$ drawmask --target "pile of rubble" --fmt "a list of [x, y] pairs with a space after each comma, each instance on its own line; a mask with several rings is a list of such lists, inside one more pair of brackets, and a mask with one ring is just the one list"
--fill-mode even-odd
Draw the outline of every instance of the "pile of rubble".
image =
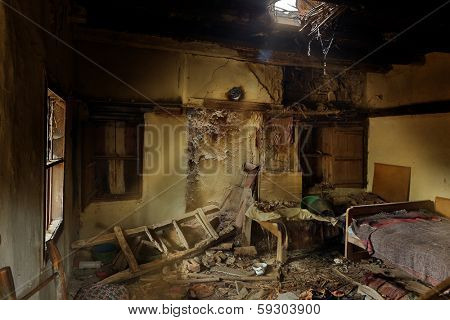
[[[278, 294], [280, 267], [271, 254], [258, 255], [255, 246], [237, 246], [232, 242], [224, 242], [207, 250], [196, 256], [182, 260], [169, 266], [164, 267], [160, 275], [142, 277], [137, 281], [129, 285], [132, 296], [140, 299], [144, 298], [189, 299], [262, 299], [275, 298]], [[156, 295], [154, 289], [147, 292], [142, 288], [156, 288], [161, 288]]]

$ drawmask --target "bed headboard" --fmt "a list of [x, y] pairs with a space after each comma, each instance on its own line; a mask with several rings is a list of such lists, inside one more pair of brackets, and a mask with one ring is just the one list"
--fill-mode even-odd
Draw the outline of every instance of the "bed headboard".
[[450, 199], [441, 197], [436, 197], [435, 200], [435, 210], [442, 215], [448, 217], [446, 218], [450, 218]]
[[347, 211], [347, 217], [353, 218], [359, 216], [367, 216], [381, 212], [391, 212], [404, 209], [409, 211], [422, 209], [426, 209], [430, 211], [435, 211], [434, 203], [428, 199], [423, 201], [403, 202], [388, 203], [369, 205], [365, 205], [350, 207]]

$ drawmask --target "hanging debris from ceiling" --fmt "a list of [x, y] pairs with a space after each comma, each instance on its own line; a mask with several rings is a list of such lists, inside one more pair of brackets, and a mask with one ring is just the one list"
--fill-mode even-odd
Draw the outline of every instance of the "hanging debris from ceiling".
[[302, 0], [297, 2], [300, 3], [299, 11], [301, 28], [300, 26], [300, 32], [306, 32], [309, 39], [308, 48], [308, 57], [311, 53], [311, 44], [314, 39], [319, 42], [323, 56], [323, 67], [324, 75], [326, 75], [326, 61], [328, 53], [333, 43], [337, 22], [337, 18], [346, 10], [345, 6], [317, 1]]
[[[321, 51], [323, 55], [323, 71], [326, 76], [326, 66], [327, 56], [333, 44], [336, 29], [338, 21], [338, 17], [342, 15], [346, 10], [347, 6], [326, 2], [311, 0], [284, 0], [282, 1], [271, 1], [271, 7], [275, 12], [280, 11], [285, 15], [288, 15], [299, 27], [299, 31], [306, 34], [308, 41], [308, 46], [307, 53], [309, 57], [311, 54], [311, 45], [313, 41], [317, 41], [320, 45]], [[288, 4], [283, 2], [295, 2], [296, 11], [284, 9], [279, 9]], [[293, 4], [289, 4], [289, 9], [290, 8], [294, 8]], [[277, 19], [280, 14], [276, 14], [275, 16]]]

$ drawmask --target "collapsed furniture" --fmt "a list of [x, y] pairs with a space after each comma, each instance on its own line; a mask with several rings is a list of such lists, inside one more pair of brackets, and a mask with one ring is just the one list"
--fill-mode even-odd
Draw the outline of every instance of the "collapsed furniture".
[[[214, 205], [210, 205], [185, 214], [180, 218], [166, 221], [153, 225], [124, 230], [118, 226], [114, 226], [114, 232], [94, 237], [87, 240], [79, 240], [72, 243], [72, 249], [80, 249], [111, 242], [117, 242], [121, 250], [113, 263], [117, 264], [123, 256], [130, 268], [119, 272], [99, 282], [103, 284], [122, 281], [134, 278], [159, 269], [166, 265], [198, 253], [230, 236], [234, 228], [225, 229], [218, 233], [216, 231], [211, 224], [207, 216], [218, 212], [219, 208]], [[189, 243], [182, 231], [181, 224], [194, 219], [205, 231], [208, 237], [198, 242], [193, 245]], [[158, 231], [173, 227], [185, 250], [170, 252], [158, 234]], [[161, 253], [161, 259], [142, 264], [138, 264], [136, 257], [143, 245], [152, 246]], [[131, 237], [137, 237], [144, 234], [148, 240], [143, 240], [139, 237], [136, 245], [131, 248], [129, 244]]]

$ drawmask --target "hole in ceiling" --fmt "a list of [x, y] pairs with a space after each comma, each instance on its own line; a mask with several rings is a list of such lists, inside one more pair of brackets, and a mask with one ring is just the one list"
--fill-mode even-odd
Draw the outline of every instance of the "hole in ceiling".
[[274, 18], [277, 23], [296, 26], [300, 26], [299, 11], [297, 6], [298, 0], [280, 0], [272, 3], [270, 7], [272, 14]]

